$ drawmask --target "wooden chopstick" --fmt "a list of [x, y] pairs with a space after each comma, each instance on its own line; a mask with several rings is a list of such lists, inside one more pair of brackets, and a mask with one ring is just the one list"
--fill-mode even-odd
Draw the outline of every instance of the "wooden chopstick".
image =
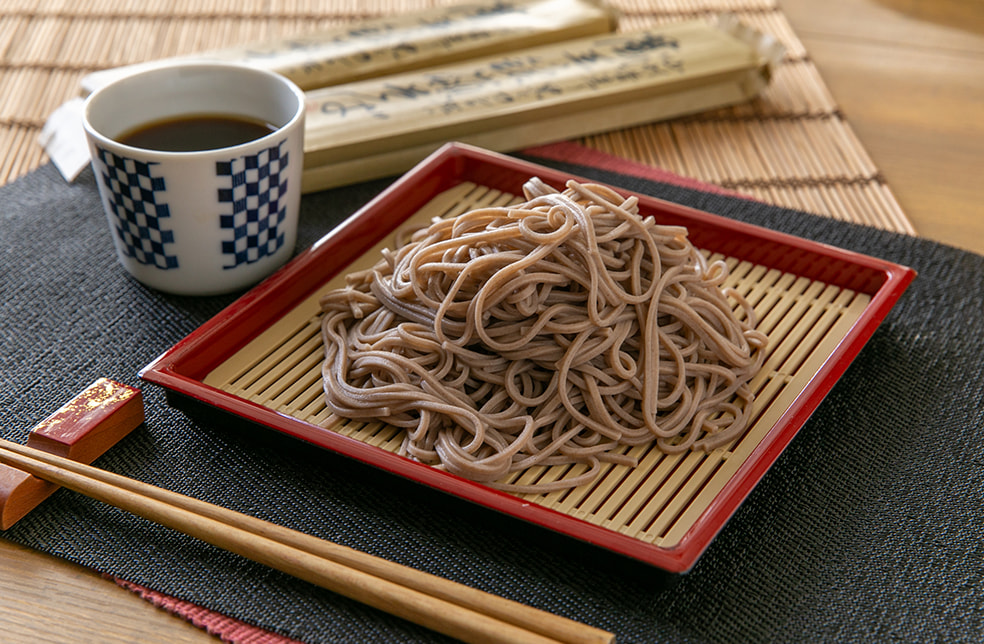
[[0, 463], [7, 464], [59, 485], [327, 589], [465, 642], [532, 642], [613, 643], [613, 634], [451, 581], [212, 504], [6, 440], [0, 439]]

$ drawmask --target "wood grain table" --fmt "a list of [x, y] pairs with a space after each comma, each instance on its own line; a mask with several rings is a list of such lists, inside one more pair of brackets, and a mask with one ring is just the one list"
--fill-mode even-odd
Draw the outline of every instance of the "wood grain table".
[[[984, 7], [978, 0], [778, 0], [840, 106], [920, 235], [984, 254], [984, 212], [981, 207], [981, 174], [984, 164]], [[0, 539], [0, 639], [7, 643], [34, 642], [204, 642], [216, 639], [186, 622], [155, 607], [94, 572]]]

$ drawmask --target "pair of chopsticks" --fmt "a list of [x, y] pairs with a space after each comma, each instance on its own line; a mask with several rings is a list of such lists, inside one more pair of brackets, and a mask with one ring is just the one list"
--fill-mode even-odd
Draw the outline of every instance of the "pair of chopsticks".
[[542, 642], [613, 643], [613, 634], [433, 575], [218, 506], [12, 442], [0, 439], [0, 462], [59, 485], [337, 593], [441, 633], [466, 642], [501, 643]]

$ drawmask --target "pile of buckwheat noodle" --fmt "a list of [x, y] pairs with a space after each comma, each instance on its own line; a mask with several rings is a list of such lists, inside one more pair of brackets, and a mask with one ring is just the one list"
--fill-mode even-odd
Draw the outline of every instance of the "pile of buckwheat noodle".
[[[524, 186], [525, 204], [480, 208], [417, 230], [370, 269], [349, 275], [346, 286], [323, 295], [324, 388], [328, 407], [341, 418], [381, 421], [405, 429], [403, 455], [506, 491], [538, 494], [591, 482], [605, 461], [633, 465], [628, 447], [652, 442], [669, 454], [694, 449], [712, 450], [739, 435], [747, 424], [752, 393], [746, 384], [759, 368], [766, 337], [755, 329], [754, 314], [742, 297], [721, 287], [729, 271], [722, 262], [708, 264], [689, 241], [684, 227], [660, 225], [638, 214], [636, 197], [625, 199], [606, 187], [570, 181], [562, 194], [533, 177]], [[581, 464], [554, 481], [521, 485], [502, 480], [535, 465]]]

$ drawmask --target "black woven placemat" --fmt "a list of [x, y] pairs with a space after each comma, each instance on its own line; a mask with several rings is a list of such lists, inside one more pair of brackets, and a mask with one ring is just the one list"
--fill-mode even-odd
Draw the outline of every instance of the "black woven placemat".
[[[183, 412], [168, 405], [161, 390], [139, 382], [137, 371], [235, 298], [176, 298], [155, 293], [129, 279], [118, 266], [90, 172], [68, 186], [49, 165], [0, 190], [0, 436], [22, 442], [30, 428], [95, 379], [104, 376], [144, 388], [148, 421], [97, 462], [102, 467], [268, 519], [612, 631], [621, 642], [728, 641], [977, 641], [984, 632], [984, 359], [984, 257], [927, 241], [746, 201], [581, 167], [563, 169], [634, 190], [916, 267], [919, 276], [834, 389], [691, 572], [670, 582], [657, 573], [367, 467], [234, 422]], [[286, 635], [313, 642], [440, 641], [434, 634], [62, 489], [3, 536]], [[305, 197], [299, 248], [308, 245], [388, 184], [380, 181]]]

